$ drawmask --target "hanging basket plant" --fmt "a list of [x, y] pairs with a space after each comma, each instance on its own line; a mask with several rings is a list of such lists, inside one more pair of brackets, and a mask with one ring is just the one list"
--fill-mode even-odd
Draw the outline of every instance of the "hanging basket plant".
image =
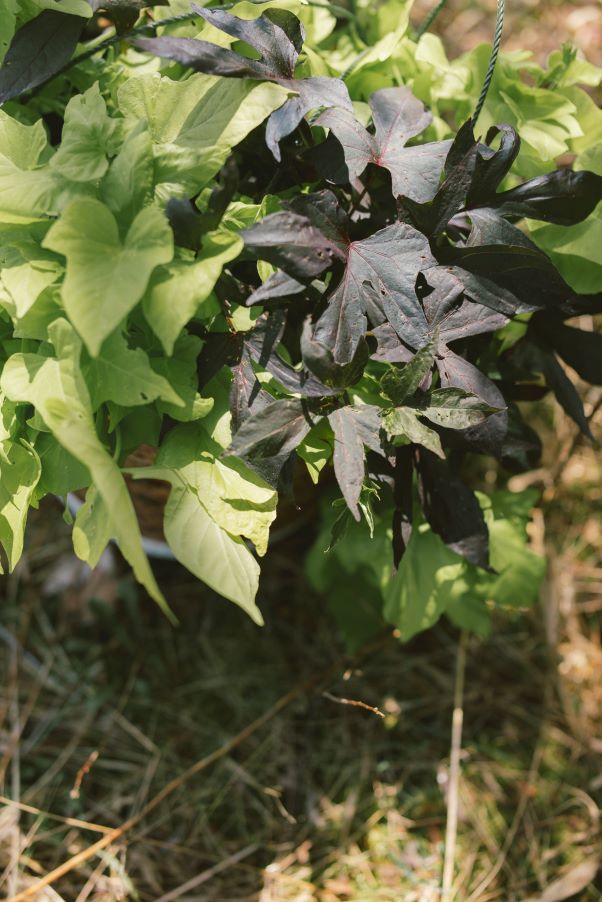
[[[552, 88], [522, 82], [519, 64], [502, 58], [485, 102], [494, 67], [480, 50], [459, 65], [447, 63], [429, 35], [412, 41], [399, 2], [384, 3], [374, 21], [361, 3], [355, 13], [299, 3], [239, 4], [230, 10], [199, 7], [132, 30], [141, 4], [103, 4], [120, 34], [76, 50], [90, 7], [75, 0], [24, 22], [17, 18], [0, 73], [0, 368], [0, 540], [12, 569], [21, 555], [27, 511], [45, 496], [86, 490], [72, 529], [75, 552], [93, 566], [113, 538], [150, 595], [168, 610], [145, 554], [126, 479], [155, 480], [165, 487], [164, 536], [175, 557], [207, 585], [261, 622], [256, 600], [260, 566], [281, 494], [291, 494], [294, 467], [307, 467], [315, 483], [332, 466], [342, 498], [324, 520], [330, 554], [313, 551], [309, 570], [316, 585], [328, 589], [338, 574], [376, 565], [385, 617], [407, 638], [446, 611], [463, 625], [480, 626], [490, 599], [506, 605], [516, 587], [508, 568], [523, 568], [525, 602], [541, 579], [542, 563], [526, 546], [525, 528], [533, 497], [477, 496], [470, 485], [470, 461], [487, 454], [512, 473], [536, 466], [540, 447], [522, 403], [551, 391], [587, 437], [592, 438], [580, 397], [563, 364], [590, 383], [601, 384], [602, 338], [568, 322], [602, 312], [594, 259], [584, 294], [571, 271], [552, 262], [563, 254], [563, 234], [579, 229], [572, 258], [586, 260], [602, 191], [600, 162], [576, 116], [593, 116], [588, 96], [572, 84], [594, 71], [567, 56]], [[562, 146], [582, 153], [573, 169], [553, 169], [533, 128]], [[155, 449], [150, 465], [133, 466], [131, 456], [143, 445]], [[529, 91], [546, 98], [529, 122]], [[493, 118], [505, 102], [512, 115]]]

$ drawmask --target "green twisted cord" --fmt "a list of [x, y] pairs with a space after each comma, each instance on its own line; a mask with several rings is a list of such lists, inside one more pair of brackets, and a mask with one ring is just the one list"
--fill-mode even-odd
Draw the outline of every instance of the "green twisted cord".
[[475, 126], [481, 112], [486, 99], [493, 76], [501, 42], [504, 21], [505, 7], [505, 0], [498, 0], [495, 34], [490, 58], [485, 78], [472, 120], [473, 126]]

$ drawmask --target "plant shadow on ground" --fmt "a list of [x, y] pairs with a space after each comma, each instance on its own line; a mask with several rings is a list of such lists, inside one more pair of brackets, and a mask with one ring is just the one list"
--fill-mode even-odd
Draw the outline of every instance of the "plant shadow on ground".
[[[76, 570], [58, 508], [46, 506], [32, 523], [25, 566], [4, 586], [1, 626], [3, 685], [0, 763], [6, 794], [59, 819], [6, 806], [0, 811], [0, 866], [8, 896], [91, 844], [99, 834], [64, 822], [65, 817], [115, 827], [140, 810], [157, 791], [196, 760], [218, 748], [294, 686], [332, 666], [329, 678], [305, 693], [230, 754], [177, 788], [156, 810], [106, 852], [64, 875], [53, 887], [64, 900], [171, 899], [335, 902], [339, 900], [430, 902], [438, 898], [445, 825], [450, 725], [457, 637], [444, 623], [404, 647], [391, 637], [358, 662], [344, 662], [336, 631], [321, 599], [311, 595], [301, 572], [303, 532], [274, 547], [266, 565], [261, 603], [267, 625], [259, 630], [239, 610], [208, 592], [173, 563], [156, 567], [181, 624], [176, 629], [136, 588], [119, 562], [86, 576]], [[597, 681], [600, 647], [593, 619], [599, 609], [600, 531], [599, 465], [590, 451], [578, 447], [562, 474], [563, 488], [547, 499], [559, 557], [546, 591], [546, 613], [515, 614], [487, 640], [469, 646], [455, 899], [523, 900], [598, 855], [599, 753], [602, 702]], [[602, 883], [579, 890], [579, 899], [599, 899]], [[362, 700], [385, 715], [341, 703], [340, 699]]]

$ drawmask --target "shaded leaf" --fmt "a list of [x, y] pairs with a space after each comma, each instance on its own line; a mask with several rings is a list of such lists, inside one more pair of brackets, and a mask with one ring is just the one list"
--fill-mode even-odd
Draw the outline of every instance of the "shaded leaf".
[[302, 293], [306, 289], [306, 285], [281, 270], [274, 273], [258, 288], [249, 295], [245, 302], [247, 306], [251, 306], [255, 304], [263, 304], [268, 301]]
[[447, 463], [440, 460], [430, 452], [421, 450], [418, 455], [417, 466], [419, 488], [424, 514], [435, 533], [440, 536], [448, 547], [475, 565], [484, 569], [489, 569], [488, 532], [481, 508], [475, 494], [453, 472]]
[[435, 356], [434, 342], [429, 342], [419, 350], [407, 364], [401, 368], [390, 369], [381, 380], [381, 386], [386, 394], [396, 406], [400, 406], [411, 396], [415, 393], [431, 370]]
[[0, 105], [45, 82], [61, 69], [71, 58], [87, 19], [78, 16], [68, 15], [57, 10], [43, 10], [39, 15], [22, 26], [16, 33], [0, 67]]
[[586, 331], [566, 325], [557, 319], [548, 317], [544, 314], [536, 314], [531, 323], [531, 327], [536, 334], [542, 335], [566, 363], [571, 367], [589, 384], [602, 385], [602, 337], [599, 333]]
[[494, 194], [499, 184], [510, 170], [520, 150], [520, 139], [514, 128], [506, 123], [490, 127], [486, 136], [486, 145], [490, 145], [497, 136], [501, 138], [499, 148], [494, 152], [488, 147], [479, 145], [472, 181], [468, 192], [467, 206], [470, 207], [482, 204], [483, 200]]
[[248, 350], [244, 348], [239, 362], [231, 367], [232, 373], [232, 382], [230, 392], [229, 406], [232, 417], [232, 432], [237, 432], [242, 424], [254, 413], [266, 407], [274, 399], [261, 386], [254, 371]]

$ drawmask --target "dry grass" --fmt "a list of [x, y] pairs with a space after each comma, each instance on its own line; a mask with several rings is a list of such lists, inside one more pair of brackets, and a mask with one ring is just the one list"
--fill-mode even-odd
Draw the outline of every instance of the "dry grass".
[[[201, 589], [173, 564], [159, 568], [182, 625], [175, 630], [140, 596], [119, 564], [108, 565], [91, 580], [71, 571], [67, 534], [57, 509], [49, 505], [35, 519], [24, 564], [5, 588], [0, 635], [4, 692], [0, 698], [0, 765], [5, 793], [23, 807], [3, 806], [0, 815], [0, 892], [9, 897], [100, 838], [99, 828], [115, 827], [140, 810], [157, 790], [197, 759], [218, 748], [289, 689], [337, 660], [337, 638], [328, 616], [302, 582], [300, 538], [274, 550], [268, 563], [262, 604], [268, 626], [259, 631], [234, 608]], [[441, 877], [456, 636], [442, 625], [404, 648], [391, 639], [358, 665], [336, 665], [331, 680], [301, 697], [228, 756], [186, 783], [120, 841], [60, 879], [42, 899], [106, 902], [122, 899], [281, 902], [398, 902], [436, 902]], [[547, 530], [536, 522], [534, 541], [547, 544], [553, 560], [541, 610], [500, 622], [490, 640], [469, 645], [455, 894], [455, 900], [526, 900], [566, 874], [578, 881], [581, 866], [589, 887], [578, 890], [579, 900], [599, 900], [602, 884], [591, 883], [593, 859], [600, 853], [599, 808], [601, 794], [602, 700], [599, 678], [602, 655], [597, 614], [602, 604], [601, 466], [594, 452], [573, 443], [573, 427], [557, 414], [545, 424], [556, 443], [547, 450], [558, 481], [553, 485], [544, 469]], [[380, 709], [386, 717], [334, 701], [333, 697], [358, 699]]]

